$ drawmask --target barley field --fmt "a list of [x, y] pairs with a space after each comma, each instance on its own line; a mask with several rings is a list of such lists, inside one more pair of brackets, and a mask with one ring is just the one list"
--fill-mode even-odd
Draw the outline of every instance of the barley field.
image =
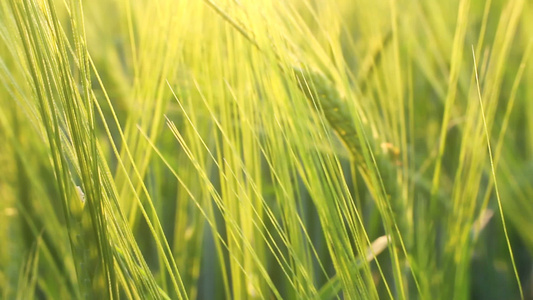
[[522, 0], [453, 0], [447, 1], [361, 0], [1, 0], [0, 7], [0, 297], [4, 299], [527, 299], [533, 297], [533, 2]]

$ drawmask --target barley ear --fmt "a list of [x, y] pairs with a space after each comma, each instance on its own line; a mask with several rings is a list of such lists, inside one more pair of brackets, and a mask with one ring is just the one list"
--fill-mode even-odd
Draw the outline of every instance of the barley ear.
[[353, 122], [353, 118], [348, 112], [337, 89], [330, 80], [320, 73], [303, 69], [298, 67], [292, 67], [298, 87], [311, 103], [313, 107], [323, 114], [331, 127], [338, 136], [350, 153], [356, 162], [362, 162], [362, 146], [357, 135], [357, 132]]

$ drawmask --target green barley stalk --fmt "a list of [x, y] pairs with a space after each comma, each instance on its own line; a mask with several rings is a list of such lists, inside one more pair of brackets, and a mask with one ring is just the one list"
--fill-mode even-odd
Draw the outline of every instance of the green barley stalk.
[[[371, 193], [376, 200], [379, 208], [384, 215], [384, 221], [391, 220], [385, 227], [391, 229], [394, 244], [398, 245], [407, 258], [407, 250], [402, 238], [411, 236], [408, 220], [407, 204], [401, 197], [400, 188], [398, 184], [398, 153], [391, 155], [386, 154], [392, 149], [394, 154], [394, 147], [386, 143], [380, 146], [385, 146], [389, 149], [379, 150], [377, 141], [369, 139], [361, 121], [359, 130], [336, 85], [319, 71], [314, 70], [306, 64], [290, 66], [288, 73], [281, 55], [273, 49], [274, 55], [282, 72], [294, 78], [294, 82], [310, 103], [317, 113], [321, 114], [349, 152], [352, 160], [358, 168]], [[203, 0], [253, 45], [257, 49], [262, 53], [265, 53], [249, 31], [245, 29], [214, 2], [210, 0]], [[383, 48], [391, 39], [390, 33], [385, 36], [382, 47], [374, 53], [372, 66], [365, 70], [359, 78], [358, 85], [363, 89], [366, 85], [366, 80], [373, 71], [376, 62], [380, 60]], [[396, 274], [401, 274], [397, 255], [395, 259]], [[400, 285], [400, 289], [403, 289], [402, 278], [396, 278]], [[412, 269], [411, 270], [416, 286], [419, 286]]]
[[[409, 237], [411, 230], [409, 226], [406, 202], [401, 197], [397, 174], [398, 170], [393, 158], [382, 152], [375, 150], [376, 142], [367, 138], [363, 128], [360, 136], [354, 122], [353, 117], [349, 114], [337, 89], [326, 77], [317, 72], [305, 71], [299, 68], [293, 68], [299, 88], [310, 102], [317, 106], [318, 112], [322, 113], [330, 126], [350, 152], [352, 157], [377, 204], [381, 211], [386, 216], [383, 221], [393, 220], [392, 224], [384, 224], [393, 231], [391, 235], [394, 244], [401, 248], [402, 253], [407, 257], [407, 248], [402, 237]], [[395, 262], [397, 274], [401, 274], [399, 264]], [[411, 272], [417, 286], [419, 285], [411, 268]], [[402, 279], [398, 277], [401, 286]]]
[[[86, 50], [81, 2], [70, 1], [68, 5], [73, 35], [73, 48], [59, 21], [53, 0], [43, 1], [30, 0], [22, 1], [12, 0], [6, 5], [14, 19], [13, 40], [20, 40], [23, 51], [21, 55], [27, 68], [27, 73], [39, 113], [39, 121], [42, 125], [43, 139], [47, 141], [60, 199], [62, 213], [68, 234], [69, 246], [74, 262], [76, 289], [70, 298], [93, 299], [118, 299], [122, 293], [134, 299], [160, 299], [169, 297], [158, 285], [143, 257], [117, 201], [117, 192], [106, 163], [102, 158], [102, 151], [96, 140], [95, 116], [103, 113], [92, 90], [90, 70], [95, 68]], [[166, 241], [155, 234], [154, 226], [143, 209], [143, 213], [157, 244], [158, 250], [164, 253], [164, 262], [178, 298], [188, 299]], [[160, 224], [156, 218], [157, 231], [162, 232]], [[109, 127], [104, 123], [106, 133], [110, 136]], [[113, 143], [114, 153], [119, 153]], [[81, 185], [76, 187], [74, 181]]]
[[[298, 66], [293, 64], [290, 68], [292, 72], [288, 75], [295, 78], [295, 83], [317, 112], [323, 115], [331, 128], [336, 134], [349, 152], [353, 161], [359, 166], [369, 185], [369, 171], [365, 164], [365, 159], [363, 153], [367, 152], [370, 147], [370, 154], [380, 154], [366, 160], [368, 166], [374, 165], [381, 177], [381, 186], [387, 187], [386, 196], [393, 199], [397, 197], [397, 186], [396, 174], [397, 154], [390, 156], [385, 153], [389, 151], [378, 151], [376, 141], [371, 140], [366, 137], [360, 138], [352, 116], [337, 88], [326, 76], [306, 65]], [[257, 49], [262, 53], [265, 53], [248, 30], [244, 28], [212, 0], [203, 0], [244, 37]], [[391, 39], [390, 33], [385, 36], [382, 47], [374, 53], [373, 61], [377, 62], [381, 59], [382, 50]], [[358, 84], [365, 87], [365, 82], [374, 69], [370, 67], [361, 75]], [[274, 51], [279, 66], [283, 73], [288, 74], [280, 54]], [[397, 216], [403, 215], [403, 209], [396, 208]]]

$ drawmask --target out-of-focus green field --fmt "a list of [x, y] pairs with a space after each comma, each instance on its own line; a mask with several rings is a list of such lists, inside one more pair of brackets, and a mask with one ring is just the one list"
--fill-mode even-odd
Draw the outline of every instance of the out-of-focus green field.
[[0, 297], [4, 299], [521, 299], [533, 299], [533, 59], [533, 3], [524, 0], [380, 1], [358, 0], [88, 0], [1, 0], [0, 5]]

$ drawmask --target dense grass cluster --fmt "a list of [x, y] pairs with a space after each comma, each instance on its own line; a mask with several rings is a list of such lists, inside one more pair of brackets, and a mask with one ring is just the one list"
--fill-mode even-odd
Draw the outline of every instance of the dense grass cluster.
[[529, 59], [533, 44], [533, 4], [523, 0], [384, 1], [254, 0], [0, 0], [0, 265], [0, 298], [9, 299], [533, 299], [533, 121], [533, 62]]

